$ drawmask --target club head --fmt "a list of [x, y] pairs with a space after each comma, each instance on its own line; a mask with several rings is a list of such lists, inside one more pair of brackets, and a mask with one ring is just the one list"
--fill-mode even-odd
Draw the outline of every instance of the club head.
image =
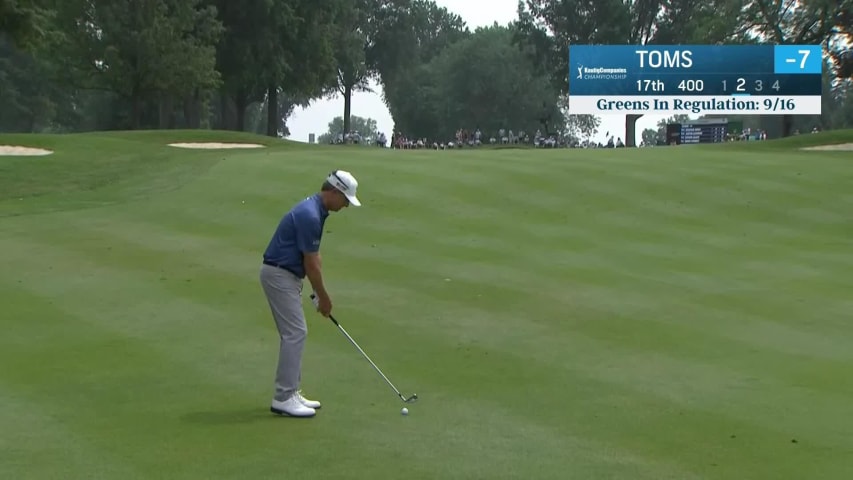
[[417, 395], [418, 394], [413, 394], [411, 397], [403, 399], [405, 403], [412, 403], [416, 402], [418, 398]]

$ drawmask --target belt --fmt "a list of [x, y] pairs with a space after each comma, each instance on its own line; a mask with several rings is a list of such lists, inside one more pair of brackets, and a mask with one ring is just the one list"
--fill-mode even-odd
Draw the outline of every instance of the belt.
[[263, 264], [270, 266], [272, 266], [286, 271], [297, 277], [299, 277], [299, 275], [289, 268], [271, 261], [265, 260], [263, 260]]

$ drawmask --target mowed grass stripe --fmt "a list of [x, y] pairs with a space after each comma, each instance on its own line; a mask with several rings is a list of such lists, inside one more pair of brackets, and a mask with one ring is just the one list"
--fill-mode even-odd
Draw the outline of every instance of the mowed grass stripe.
[[[465, 181], [460, 181], [460, 176], [457, 174], [445, 179], [448, 181], [443, 183], [446, 189], [453, 191], [454, 190], [458, 190], [459, 185], [468, 186], [472, 186], [477, 184], [467, 182], [475, 182], [479, 172], [474, 172], [465, 177]], [[549, 204], [556, 204], [556, 203], [547, 198], [539, 200], [543, 195], [525, 195], [518, 198], [514, 198], [511, 200], [524, 202], [527, 196], [529, 205], [539, 207]], [[614, 178], [614, 177], [608, 177], [608, 182], [613, 182]], [[540, 181], [541, 175], [539, 175], [536, 181]], [[624, 189], [620, 194], [624, 197]], [[530, 201], [528, 198], [533, 198], [536, 200]], [[500, 170], [500, 165], [495, 170]], [[690, 184], [686, 184], [691, 188]], [[654, 203], [650, 206], [654, 207]], [[636, 187], [639, 188], [641, 185]]]
[[[849, 331], [839, 319], [821, 320], [845, 307], [842, 262], [821, 277], [820, 270], [846, 249], [832, 220], [847, 204], [826, 207], [840, 182], [823, 182], [827, 195], [805, 200], [753, 188], [734, 202], [761, 195], [770, 214], [744, 212], [736, 205], [718, 207], [724, 188], [698, 196], [686, 192], [692, 211], [717, 221], [691, 222], [688, 214], [671, 215], [666, 200], [681, 196], [630, 175], [655, 163], [672, 183], [695, 174], [737, 171], [741, 166], [705, 168], [697, 157], [693, 172], [675, 172], [678, 163], [650, 159], [662, 151], [538, 152], [409, 152], [354, 153], [345, 166], [364, 181], [361, 195], [368, 207], [333, 217], [323, 253], [340, 319], [402, 388], [423, 398], [406, 419], [395, 414], [400, 404], [367, 364], [326, 319], [312, 323], [306, 377], [326, 408], [316, 422], [273, 422], [257, 407], [267, 402], [275, 350], [272, 326], [257, 283], [257, 258], [281, 215], [296, 200], [316, 189], [329, 168], [340, 167], [341, 149], [307, 154], [229, 156], [197, 181], [146, 202], [44, 218], [75, 223], [73, 238], [58, 241], [60, 225], [36, 224], [2, 236], [14, 261], [3, 260], [17, 272], [42, 267], [41, 276], [3, 277], [15, 289], [19, 279], [48, 301], [71, 305], [70, 321], [83, 323], [80, 345], [94, 345], [107, 336], [112, 348], [129, 343], [131, 364], [153, 355], [156, 367], [174, 360], [176, 371], [161, 367], [159, 375], [203, 377], [177, 401], [154, 408], [164, 419], [144, 425], [152, 431], [129, 443], [142, 454], [158, 429], [175, 451], [192, 441], [197, 475], [320, 475], [337, 478], [352, 470], [369, 477], [389, 477], [403, 469], [413, 478], [489, 477], [592, 478], [617, 475], [634, 478], [774, 478], [814, 474], [816, 463], [827, 479], [844, 470], [850, 417], [847, 342]], [[111, 327], [100, 315], [122, 317], [117, 308], [94, 312], [87, 291], [100, 291], [113, 305], [140, 306], [140, 314], [179, 319], [213, 310], [210, 329], [197, 335], [192, 322]], [[599, 183], [609, 176], [626, 191], [584, 194], [587, 206], [563, 193], [565, 187], [581, 183], [580, 170]], [[165, 263], [192, 282], [162, 286], [151, 267]], [[809, 236], [788, 232], [790, 219], [809, 211], [826, 210], [807, 226]], [[193, 468], [170, 455], [156, 471], [191, 479]], [[208, 264], [217, 254], [203, 249], [221, 250], [225, 263], [207, 279], [191, 267]], [[485, 187], [472, 168], [504, 161]], [[303, 440], [299, 455], [290, 456], [275, 447], [296, 435]], [[828, 256], [800, 257], [791, 254], [827, 241]], [[789, 201], [802, 211], [778, 215], [772, 203]], [[230, 326], [227, 315], [250, 318], [247, 331]], [[75, 284], [73, 275], [92, 268], [107, 287], [84, 275]], [[619, 222], [600, 224], [593, 214], [609, 213]], [[62, 293], [57, 268], [75, 287]], [[88, 245], [53, 249], [46, 240]], [[97, 256], [104, 243], [119, 245], [113, 254]], [[452, 181], [455, 164], [465, 165], [464, 179]], [[421, 440], [416, 447], [396, 440], [407, 434]], [[235, 282], [240, 285], [226, 300], [220, 293]], [[19, 331], [14, 343], [23, 346], [30, 335]], [[163, 333], [172, 333], [184, 342], [159, 340]], [[785, 179], [782, 183], [800, 190], [814, 189]], [[634, 206], [624, 199], [632, 194], [646, 203]], [[459, 222], [437, 209], [465, 214]], [[90, 434], [109, 432], [105, 421], [102, 431], [79, 427]], [[528, 199], [521, 190], [547, 192]], [[22, 321], [35, 313], [21, 305]], [[194, 253], [168, 251], [171, 243]], [[41, 338], [49, 348], [59, 335]], [[710, 177], [692, 184], [703, 191]], [[143, 459], [146, 474], [158, 467]], [[793, 257], [787, 271], [778, 259]], [[73, 329], [68, 329], [68, 350], [74, 343]], [[155, 377], [128, 375], [127, 382]], [[445, 271], [460, 272], [446, 283]], [[423, 168], [442, 172], [416, 175]], [[392, 457], [394, 466], [375, 460]]]
[[[525, 331], [531, 327], [530, 322], [548, 323], [548, 315], [544, 318], [537, 316], [532, 319], [527, 314], [538, 304], [546, 302], [558, 302], [552, 318], [563, 319], [565, 314], [560, 312], [560, 308], [570, 309], [576, 314], [580, 308], [581, 315], [594, 315], [623, 313], [631, 310], [620, 302], [613, 302], [614, 292], [604, 292], [598, 296], [600, 303], [589, 304], [590, 296], [574, 291], [567, 292], [568, 296], [557, 292], [550, 298], [540, 291], [530, 292], [526, 291], [518, 295], [502, 294], [497, 297], [506, 300], [497, 302], [479, 299], [484, 293], [493, 288], [492, 284], [473, 285], [464, 283], [460, 286], [457, 280], [452, 285], [443, 287], [444, 290], [453, 290], [460, 302], [467, 297], [474, 310], [461, 312], [449, 319], [452, 324], [442, 325], [442, 331], [446, 331], [455, 336], [463, 335], [463, 338], [476, 337], [480, 332], [466, 335], [452, 327], [469, 324], [465, 321], [478, 311], [486, 310], [493, 312], [494, 317], [488, 323], [500, 329], [504, 325], [516, 324], [518, 329], [511, 332]], [[716, 339], [714, 351], [734, 355], [747, 350], [755, 350], [754, 346], [748, 343], [750, 337], [739, 336], [741, 343], [734, 342], [735, 334], [726, 336], [718, 331], [719, 327], [710, 322], [706, 324], [697, 322], [684, 331], [682, 327], [683, 338], [689, 338], [694, 335], [704, 334], [707, 340]], [[576, 332], [593, 332], [602, 339], [610, 338], [615, 332], [610, 329], [598, 329], [599, 322], [577, 323]], [[663, 323], [654, 328], [650, 341], [660, 334], [665, 335], [679, 323]], [[842, 341], [836, 340], [831, 359], [845, 352]], [[783, 355], [776, 355], [772, 358], [791, 363], [804, 361], [798, 356], [793, 358]], [[418, 290], [437, 296], [442, 287], [424, 288], [428, 285], [419, 285]], [[429, 311], [443, 311], [442, 304], [434, 301], [430, 303]], [[829, 338], [816, 339], [822, 349], [827, 346]], [[387, 292], [391, 285], [380, 285], [375, 291]], [[411, 298], [415, 291], [397, 294], [401, 297]], [[836, 369], [845, 367], [850, 363], [835, 363]], [[631, 323], [632, 319], [627, 317], [619, 325]], [[394, 272], [385, 267], [381, 271], [391, 273]], [[448, 305], [447, 309], [452, 311], [456, 307]], [[434, 321], [428, 321], [429, 326], [434, 326]], [[433, 284], [440, 283], [439, 279], [434, 279]], [[604, 322], [601, 326], [609, 324], [613, 320]], [[560, 297], [568, 301], [560, 303]], [[761, 375], [761, 371], [756, 371], [754, 375]], [[393, 291], [388, 297], [395, 298]], [[423, 302], [429, 302], [428, 298], [424, 298]], [[643, 331], [653, 326], [649, 324]], [[679, 353], [689, 355], [689, 351]], [[392, 274], [390, 278], [398, 278]], [[635, 321], [643, 321], [639, 317]]]
[[[627, 249], [621, 250], [587, 252], [584, 262], [587, 268], [570, 264], [566, 265], [567, 271], [575, 273], [586, 284], [595, 283], [595, 278], [604, 278], [601, 283], [612, 287], [614, 295], [623, 299], [628, 291], [649, 298], [648, 310], [653, 311], [676, 300], [698, 298], [707, 300], [691, 306], [697, 310], [702, 309], [700, 316], [732, 317], [746, 323], [758, 319], [771, 319], [776, 323], [809, 336], [823, 346], [814, 349], [814, 355], [847, 358], [851, 358], [845, 344], [849, 338], [849, 329], [843, 324], [822, 334], [814, 334], [813, 323], [839, 309], [846, 303], [849, 282], [822, 284], [802, 274], [804, 270], [785, 260], [785, 256], [767, 257], [762, 264], [767, 267], [757, 269], [749, 262], [711, 252], [705, 255], [681, 256], [674, 261], [661, 262], [657, 255], [645, 256]], [[824, 278], [843, 278], [844, 269], [828, 264], [824, 266], [807, 266], [812, 273], [823, 272]], [[798, 343], [798, 339], [791, 339], [784, 348], [789, 349]], [[812, 294], [802, 293], [802, 287], [814, 288]], [[709, 331], [718, 327], [717, 322], [708, 322]], [[767, 342], [777, 337], [763, 336], [762, 341]], [[801, 293], [797, 295], [784, 295], [788, 291]], [[665, 258], [665, 245], [662, 249], [661, 258]], [[806, 296], [815, 298], [809, 301], [802, 300]], [[536, 267], [537, 272], [548, 268]], [[739, 307], [732, 307], [734, 301]]]
[[[738, 377], [709, 365], [703, 369], [680, 358], [650, 364], [648, 356], [638, 353], [622, 358], [619, 350], [584, 339], [572, 342], [546, 332], [531, 333], [532, 329], [522, 326], [513, 331], [516, 335], [497, 347], [494, 342], [494, 331], [502, 331], [500, 314], [489, 315], [488, 305], [472, 304], [470, 311], [451, 311], [452, 306], [433, 301], [422, 320], [427, 326], [422, 327], [422, 336], [439, 331], [458, 339], [459, 347], [457, 352], [442, 352], [433, 361], [437, 366], [446, 360], [457, 367], [451, 376], [440, 370], [435, 382], [444, 383], [458, 381], [479, 385], [478, 398], [500, 398], [501, 402], [518, 401], [517, 408], [529, 411], [532, 416], [560, 410], [561, 415], [549, 417], [554, 426], [578, 433], [583, 427], [579, 418], [595, 414], [602, 431], [583, 433], [584, 437], [607, 436], [609, 430], [602, 423], [610, 419], [624, 432], [627, 427], [623, 422], [630, 422], [640, 415], [650, 424], [649, 416], [660, 415], [673, 421], [690, 430], [691, 417], [713, 415], [715, 400], [722, 396], [736, 404], [735, 398], [749, 389], [751, 378]], [[746, 428], [752, 432], [754, 423], [768, 429], [768, 436], [781, 444], [787, 442], [777, 417], [763, 422], [757, 410], [739, 412], [734, 408], [724, 415], [730, 419], [722, 423], [719, 417], [713, 423], [736, 432]], [[638, 401], [648, 395], [649, 410], [633, 405], [622, 413], [614, 405], [591, 392], [612, 392], [612, 399]], [[548, 383], [565, 385], [571, 393], [566, 397], [550, 398], [539, 388]], [[511, 343], [510, 351], [527, 351], [536, 352], [502, 362], [504, 355], [494, 356]], [[488, 359], [492, 375], [483, 377], [477, 370], [478, 359]], [[708, 372], [715, 372], [719, 384], [705, 386]], [[709, 442], [708, 437], [690, 440], [705, 445]], [[398, 328], [413, 329], [400, 318]], [[722, 445], [729, 442], [728, 434], [720, 438]], [[808, 432], [792, 427], [794, 431], [808, 436]], [[575, 406], [576, 401], [594, 402]], [[736, 390], [728, 396], [724, 389]], [[518, 370], [520, 365], [525, 365], [523, 371]], [[392, 311], [388, 318], [396, 318]], [[545, 362], [539, 360], [550, 355]]]
[[[92, 318], [88, 316], [93, 312], [89, 311], [81, 311], [82, 314], [80, 318]], [[171, 365], [173, 369], [175, 368], [174, 361], [175, 360], [171, 360], [167, 362], [162, 362], [163, 364], [167, 364]], [[102, 313], [102, 316], [109, 317], [111, 312], [107, 311]], [[72, 296], [79, 294], [75, 290], [67, 293]], [[139, 382], [138, 386], [143, 389], [145, 386], [144, 382]], [[111, 291], [106, 291], [102, 293], [109, 296], [112, 292]], [[128, 347], [126, 345], [121, 348], [124, 350]], [[87, 287], [83, 290], [89, 290]], [[159, 332], [162, 334], [167, 332]], [[193, 386], [192, 382], [189, 386]], [[164, 302], [167, 304], [170, 302]], [[123, 283], [128, 283], [126, 282], [120, 282]], [[555, 456], [554, 458], [559, 458]], [[132, 286], [129, 288], [133, 288]]]
[[[238, 355], [269, 345], [270, 336], [275, 341], [275, 334], [254, 268], [253, 282], [248, 282], [242, 272], [230, 273], [208, 269], [204, 264], [191, 262], [178, 253], [169, 256], [156, 251], [125, 247], [111, 255], [104, 255], [104, 248], [96, 243], [83, 241], [41, 254], [35, 266], [40, 267], [39, 274], [24, 276], [21, 281], [47, 296], [62, 298], [53, 302], [75, 305], [75, 313], [130, 337], [155, 335], [149, 340], [166, 348], [177, 347], [176, 351], [192, 359], [196, 352], [181, 349], [186, 340], [184, 331], [190, 330], [199, 343], [221, 344], [215, 352], [201, 352], [225, 362], [218, 354]], [[39, 242], [28, 242], [16, 246], [7, 243], [5, 249], [19, 254], [21, 271], [25, 264], [33, 266], [32, 254], [45, 251]], [[222, 342], [221, 338], [231, 338], [230, 342]], [[224, 372], [210, 372], [213, 377]]]
[[812, 194], [799, 195], [794, 188], [784, 191], [783, 198], [774, 197], [769, 191], [759, 191], [730, 195], [719, 192], [700, 194], [692, 192], [703, 190], [704, 186], [686, 183], [682, 189], [656, 190], [653, 195], [644, 195], [636, 191], [635, 186], [606, 180], [589, 180], [574, 186], [578, 190], [585, 193], [582, 197], [584, 201], [595, 205], [612, 203], [614, 208], [596, 214], [605, 219], [615, 219], [617, 228], [624, 226], [623, 218], [632, 222], [665, 227], [670, 223], [675, 229], [693, 225], [705, 225], [717, 228], [721, 222], [731, 222], [741, 220], [754, 220], [790, 222], [792, 228], [804, 229], [813, 224], [820, 226], [829, 222], [833, 226], [841, 219], [844, 203], [832, 206], [838, 214], [825, 214], [818, 218], [787, 210], [787, 202], [798, 196], [801, 203], [814, 202], [821, 206], [820, 197]]
[[[692, 290], [717, 291], [729, 291], [739, 288], [750, 287], [754, 280], [742, 280], [743, 285], [739, 287], [736, 280], [732, 278], [731, 265], [717, 262], [719, 271], [712, 270], [704, 274], [695, 271], [677, 272], [667, 272], [659, 279], [673, 285], [682, 285]], [[665, 258], [669, 255], [668, 245], [663, 244], [659, 247], [650, 247], [651, 251], [657, 248], [657, 252], [642, 252], [654, 258], [658, 257]], [[620, 250], [625, 252], [626, 257], [636, 261], [641, 255], [636, 255], [636, 249], [633, 244], [629, 244]], [[700, 255], [696, 255], [694, 260], [697, 267], [702, 266], [707, 267], [708, 258], [704, 258]], [[601, 268], [612, 268], [612, 263], [605, 258], [598, 258]], [[689, 242], [695, 244], [702, 240], [708, 244], [707, 237], [693, 234], [697, 237]], [[606, 237], [598, 232], [593, 231], [588, 235], [593, 238], [619, 238], [617, 237]], [[733, 239], [728, 240], [722, 235], [721, 239], [726, 240], [724, 246], [734, 246], [737, 242]], [[706, 252], [706, 254], [716, 253], [718, 254], [710, 259], [719, 261], [719, 249]], [[684, 264], [684, 260], [689, 260], [686, 255], [678, 259], [681, 263], [680, 268], [691, 267]], [[417, 248], [410, 252], [405, 252], [401, 257], [410, 258], [409, 253], [416, 254]], [[416, 235], [404, 239], [410, 244], [416, 240]], [[441, 243], [443, 238], [437, 237], [429, 242]], [[768, 278], [777, 279], [779, 275], [768, 275]], [[500, 263], [501, 259], [494, 257], [493, 261]], [[457, 250], [464, 255], [464, 247]], [[720, 282], [718, 278], [726, 278], [726, 282]], [[714, 273], [722, 274], [716, 277]], [[713, 243], [720, 244], [719, 240]], [[536, 265], [541, 268], [545, 265]]]
[[[82, 435], [68, 424], [60, 409], [50, 408], [57, 401], [41, 403], [34, 399], [16, 394], [9, 388], [2, 388], [0, 394], [3, 410], [0, 414], [0, 426], [5, 434], [0, 437], [0, 473], [3, 477], [16, 479], [35, 478], [46, 480], [65, 480], [69, 478], [137, 478], [138, 469], [117, 457], [109, 455], [97, 439], [89, 435]], [[57, 468], [57, 464], [63, 465], [61, 469]]]
[[[455, 366], [453, 374], [449, 376], [439, 369], [436, 381], [440, 384], [456, 381], [479, 385], [477, 398], [499, 398], [503, 404], [516, 398], [518, 403], [516, 408], [545, 416], [544, 422], [555, 422], [554, 427], [576, 432], [583, 426], [573, 423], [579, 417], [589, 416], [599, 410], [603, 423], [609, 419], [620, 426], [620, 431], [624, 432], [626, 427], [623, 421], [632, 421], [641, 411], [645, 421], [652, 411], [666, 412], [665, 417], [678, 407], [657, 404], [648, 411], [638, 409], [636, 404], [625, 410], [625, 414], [630, 415], [632, 419], [624, 419], [614, 405], [608, 404], [597, 410], [592, 405], [583, 405], [576, 408], [572, 400], [589, 400], [592, 392], [612, 392], [621, 401], [630, 398], [637, 399], [637, 392], [626, 392], [617, 396], [612, 385], [605, 387], [606, 376], [601, 376], [599, 371], [592, 371], [588, 373], [594, 384], [588, 393], [583, 386], [586, 382], [574, 375], [567, 377], [563, 369], [575, 366], [571, 359], [562, 359], [557, 370], [547, 364], [536, 365], [534, 357], [514, 358], [505, 363], [494, 357], [496, 352], [489, 344], [489, 334], [466, 337], [470, 343], [463, 342], [464, 358], [448, 358], [449, 353], [443, 353], [433, 361], [437, 364], [446, 360]], [[549, 398], [544, 392], [540, 393], [538, 388], [547, 383], [564, 384], [573, 392], [569, 397]], [[493, 377], [477, 377], [476, 357], [488, 359]], [[536, 343], [537, 351], [572, 351], [571, 345], [552, 350], [548, 342]], [[446, 325], [434, 325], [431, 317], [423, 320], [430, 323], [432, 331], [447, 331], [451, 334], [459, 333]], [[686, 401], [681, 412], [689, 418], [678, 417], [679, 423], [689, 422], [691, 408]], [[608, 436], [606, 427], [601, 431], [583, 433], [584, 437]], [[525, 346], [523, 340], [513, 342], [519, 351]], [[626, 375], [626, 383], [637, 385], [636, 379], [627, 381], [630, 371]], [[518, 372], [518, 365], [528, 365], [524, 372]], [[442, 311], [441, 305], [435, 305], [430, 311]], [[548, 413], [560, 410], [560, 416], [554, 417]], [[479, 339], [482, 348], [477, 348], [475, 339]], [[612, 366], [615, 370], [619, 368], [617, 359]], [[462, 319], [476, 317], [459, 314]], [[489, 322], [494, 323], [495, 318], [487, 318]], [[485, 322], [472, 322], [472, 324], [485, 324]], [[739, 423], [735, 430], [743, 427]], [[718, 418], [714, 424], [721, 424]], [[706, 444], [706, 438], [699, 442]], [[561, 427], [563, 421], [567, 422], [565, 426]], [[583, 365], [576, 365], [581, 370]], [[474, 376], [469, 379], [469, 373]]]
[[[108, 316], [111, 314], [108, 312], [102, 312], [103, 315]], [[113, 292], [107, 291], [106, 292], [102, 292], [106, 295], [109, 295]], [[84, 315], [88, 315], [92, 312], [85, 312]], [[91, 268], [86, 268], [86, 270], [91, 270]], [[134, 289], [131, 285], [129, 288]], [[88, 288], [87, 288], [83, 290], [88, 290]], [[73, 295], [76, 292], [72, 292]], [[127, 283], [125, 282], [120, 282], [123, 283]], [[167, 332], [162, 332], [165, 333]]]
[[[83, 306], [79, 311], [79, 318], [84, 318], [89, 319], [84, 323], [93, 322], [98, 325], [108, 325], [112, 329], [123, 329], [114, 322], [116, 319], [109, 310], [103, 311], [103, 305], [93, 305], [83, 302], [91, 306]], [[151, 332], [147, 335], [138, 336], [139, 332], [135, 332], [133, 336], [139, 341], [144, 341], [146, 344], [152, 341], [156, 343], [162, 344], [163, 340], [169, 341], [171, 339], [176, 342], [181, 342], [184, 348], [188, 347], [187, 341], [185, 336], [179, 335], [174, 337], [169, 334], [173, 333], [177, 334], [181, 330], [187, 329], [176, 329], [174, 332], [160, 331]], [[176, 362], [177, 358], [173, 358], [154, 363], [158, 368], [168, 368], [174, 372], [170, 377], [174, 377], [176, 373], [183, 371], [186, 375], [184, 382], [181, 387], [188, 388], [198, 389], [198, 385], [193, 382], [188, 380], [197, 376], [197, 372], [189, 372], [178, 368]], [[127, 281], [121, 282], [116, 281], [110, 282], [118, 287], [115, 288], [125, 288], [136, 292], [143, 298], [156, 297], [163, 298], [163, 294], [154, 295], [145, 293], [138, 285], [134, 286], [133, 282]], [[68, 305], [74, 303], [67, 300], [74, 297], [80, 298], [80, 292], [75, 290], [65, 291], [68, 298], [60, 298], [61, 303]], [[224, 366], [209, 361], [213, 359], [205, 360], [205, 356], [201, 355], [197, 357], [201, 364], [193, 366], [199, 367], [202, 365], [209, 365], [213, 368]], [[205, 327], [203, 331], [210, 331], [212, 326], [215, 322], [215, 318], [208, 314], [205, 317]], [[227, 368], [218, 371], [216, 377], [221, 381], [229, 377]], [[210, 341], [205, 342], [204, 335], [192, 337], [192, 341], [200, 344], [210, 344]], [[161, 304], [160, 307], [164, 314], [168, 315], [170, 302], [166, 301]], [[173, 354], [178, 353], [185, 349], [179, 348], [176, 345], [168, 350]], [[103, 295], [108, 296], [113, 295], [113, 291], [108, 290], [99, 292]], [[233, 348], [233, 336], [232, 341], [223, 346], [226, 350]], [[38, 282], [39, 288], [45, 288], [44, 282]], [[270, 365], [264, 365], [264, 370], [271, 370]], [[90, 291], [89, 287], [80, 289], [83, 291]], [[178, 310], [186, 312], [185, 307]], [[55, 289], [51, 295], [57, 295]], [[216, 338], [221, 338], [224, 336], [220, 334]], [[234, 359], [241, 358], [237, 355]], [[240, 378], [235, 375], [234, 379]], [[99, 314], [102, 318], [96, 317]], [[213, 372], [207, 372], [209, 375]], [[99, 313], [95, 314], [96, 310]]]
[[[67, 246], [45, 253], [38, 241], [17, 246], [6, 242], [3, 249], [19, 254], [19, 260], [9, 265], [16, 269], [28, 264], [32, 267], [25, 272], [21, 267], [17, 285], [43, 297], [54, 304], [74, 309], [68, 313], [122, 334], [130, 338], [154, 336], [152, 345], [168, 347], [182, 345], [186, 340], [181, 332], [193, 330], [200, 340], [228, 337], [242, 331], [250, 334], [260, 322], [251, 320], [259, 312], [264, 312], [265, 304], [256, 304], [254, 309], [244, 303], [245, 297], [252, 292], [233, 279], [223, 277], [220, 283], [210, 284], [214, 277], [206, 272], [192, 271], [184, 264], [176, 263], [157, 264], [137, 250], [133, 252], [140, 263], [131, 266], [129, 262], [104, 262], [97, 249], [89, 250]], [[207, 281], [207, 286], [201, 289], [192, 285], [192, 281]], [[37, 261], [27, 254], [42, 251]], [[131, 258], [120, 254], [119, 258]]]
[[[581, 186], [587, 181], [608, 180], [615, 184], [625, 182], [631, 185], [643, 186], [651, 184], [666, 191], [678, 192], [686, 188], [690, 194], [718, 198], [716, 192], [720, 189], [736, 192], [740, 190], [748, 192], [783, 193], [791, 188], [802, 187], [798, 193], [809, 195], [815, 194], [819, 196], [825, 194], [825, 190], [811, 190], [814, 186], [826, 185], [826, 181], [842, 184], [844, 176], [849, 176], [846, 164], [835, 162], [824, 162], [803, 165], [797, 162], [804, 160], [796, 157], [782, 159], [777, 155], [772, 158], [772, 164], [762, 165], [760, 155], [752, 154], [742, 157], [715, 158], [706, 154], [701, 155], [702, 161], [679, 162], [668, 159], [652, 159], [633, 154], [622, 157], [621, 161], [615, 160], [607, 161], [598, 174], [576, 179]], [[696, 185], [702, 185], [702, 189], [688, 189]]]
[[[23, 282], [47, 296], [61, 298], [57, 301], [75, 306], [74, 313], [106, 327], [115, 329], [130, 337], [154, 335], [153, 344], [175, 349], [192, 360], [196, 354], [211, 355], [214, 362], [226, 362], [218, 354], [238, 355], [260, 348], [276, 335], [258, 282], [246, 282], [240, 274], [211, 271], [198, 264], [184, 263], [178, 258], [163, 259], [158, 252], [126, 249], [127, 255], [116, 255], [116, 260], [105, 260], [97, 248], [66, 247], [42, 256], [42, 276], [24, 278]], [[182, 349], [186, 341], [185, 331], [192, 331], [196, 342], [222, 345], [215, 351], [203, 352]], [[20, 252], [39, 251], [40, 245], [36, 242], [20, 248]], [[231, 342], [222, 342], [221, 338], [230, 338]], [[226, 371], [210, 373], [213, 377]]]
[[[69, 432], [63, 443], [76, 443], [72, 439], [78, 439], [85, 445], [91, 443], [90, 459], [97, 460], [103, 475], [96, 475], [98, 468], [92, 465], [80, 465], [76, 477], [113, 478], [117, 475], [126, 475], [130, 478], [144, 478], [165, 465], [178, 463], [193, 453], [191, 445], [177, 451], [171, 443], [179, 440], [178, 436], [163, 436], [163, 429], [171, 423], [171, 410], [186, 400], [185, 389], [191, 388], [200, 393], [206, 390], [179, 363], [162, 355], [150, 343], [116, 334], [115, 327], [103, 327], [109, 323], [95, 323], [90, 312], [83, 310], [77, 315], [69, 312], [76, 309], [67, 298], [32, 293], [25, 288], [19, 288], [13, 298], [29, 300], [26, 304], [47, 305], [46, 299], [54, 299], [53, 306], [41, 308], [41, 324], [21, 327], [41, 331], [56, 328], [74, 330], [64, 335], [64, 340], [25, 345], [21, 344], [21, 350], [12, 349], [17, 366], [0, 374], [5, 388], [25, 397], [31, 413], [50, 416], [58, 428]], [[48, 424], [44, 431], [29, 430], [40, 437], [53, 435]], [[43, 460], [43, 451], [38, 451], [38, 458]], [[159, 401], [151, 401], [155, 394]]]
[[[224, 385], [227, 375], [220, 375], [217, 382], [201, 383], [197, 364], [183, 364], [174, 357], [150, 347], [155, 338], [130, 338], [110, 332], [91, 322], [87, 313], [76, 317], [66, 313], [49, 316], [54, 321], [72, 323], [78, 334], [59, 346], [52, 345], [22, 354], [34, 357], [30, 368], [15, 371], [20, 377], [16, 382], [3, 382], [29, 395], [27, 402], [34, 412], [52, 412], [70, 431], [68, 438], [90, 439], [95, 443], [89, 457], [98, 459], [106, 470], [101, 478], [112, 478], [121, 473], [132, 479], [166, 475], [172, 478], [193, 478], [200, 475], [222, 474], [222, 457], [218, 452], [228, 450], [242, 458], [238, 463], [248, 471], [269, 476], [282, 473], [281, 467], [259, 461], [280, 451], [273, 439], [278, 435], [283, 425], [267, 423], [265, 427], [257, 422], [271, 419], [262, 406], [245, 400], [259, 397], [246, 385]], [[236, 437], [222, 437], [209, 427], [221, 419], [221, 407], [230, 405], [244, 405], [230, 424], [240, 432]], [[110, 455], [124, 464], [133, 465], [134, 475], [105, 468], [109, 464], [104, 461]], [[96, 469], [85, 467], [77, 476], [91, 478]], [[40, 377], [47, 391], [33, 389], [33, 380]], [[187, 458], [206, 459], [200, 463], [186, 462]], [[51, 362], [55, 358], [62, 363], [60, 369]], [[231, 465], [233, 475], [239, 470]], [[294, 468], [297, 474], [304, 466]]]

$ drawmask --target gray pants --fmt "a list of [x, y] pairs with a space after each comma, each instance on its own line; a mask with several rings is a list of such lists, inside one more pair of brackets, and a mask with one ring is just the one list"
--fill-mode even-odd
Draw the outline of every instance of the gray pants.
[[301, 363], [305, 340], [307, 336], [307, 327], [301, 300], [303, 281], [299, 278], [287, 271], [273, 266], [262, 265], [260, 272], [260, 281], [269, 304], [281, 341], [275, 381], [275, 391], [274, 398], [278, 401], [285, 401], [298, 389], [301, 379]]

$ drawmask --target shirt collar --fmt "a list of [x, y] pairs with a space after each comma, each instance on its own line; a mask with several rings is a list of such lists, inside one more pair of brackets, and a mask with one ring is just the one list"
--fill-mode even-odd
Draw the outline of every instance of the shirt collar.
[[329, 211], [324, 207], [321, 194], [317, 192], [313, 197], [317, 205], [322, 216], [325, 217], [329, 215]]

